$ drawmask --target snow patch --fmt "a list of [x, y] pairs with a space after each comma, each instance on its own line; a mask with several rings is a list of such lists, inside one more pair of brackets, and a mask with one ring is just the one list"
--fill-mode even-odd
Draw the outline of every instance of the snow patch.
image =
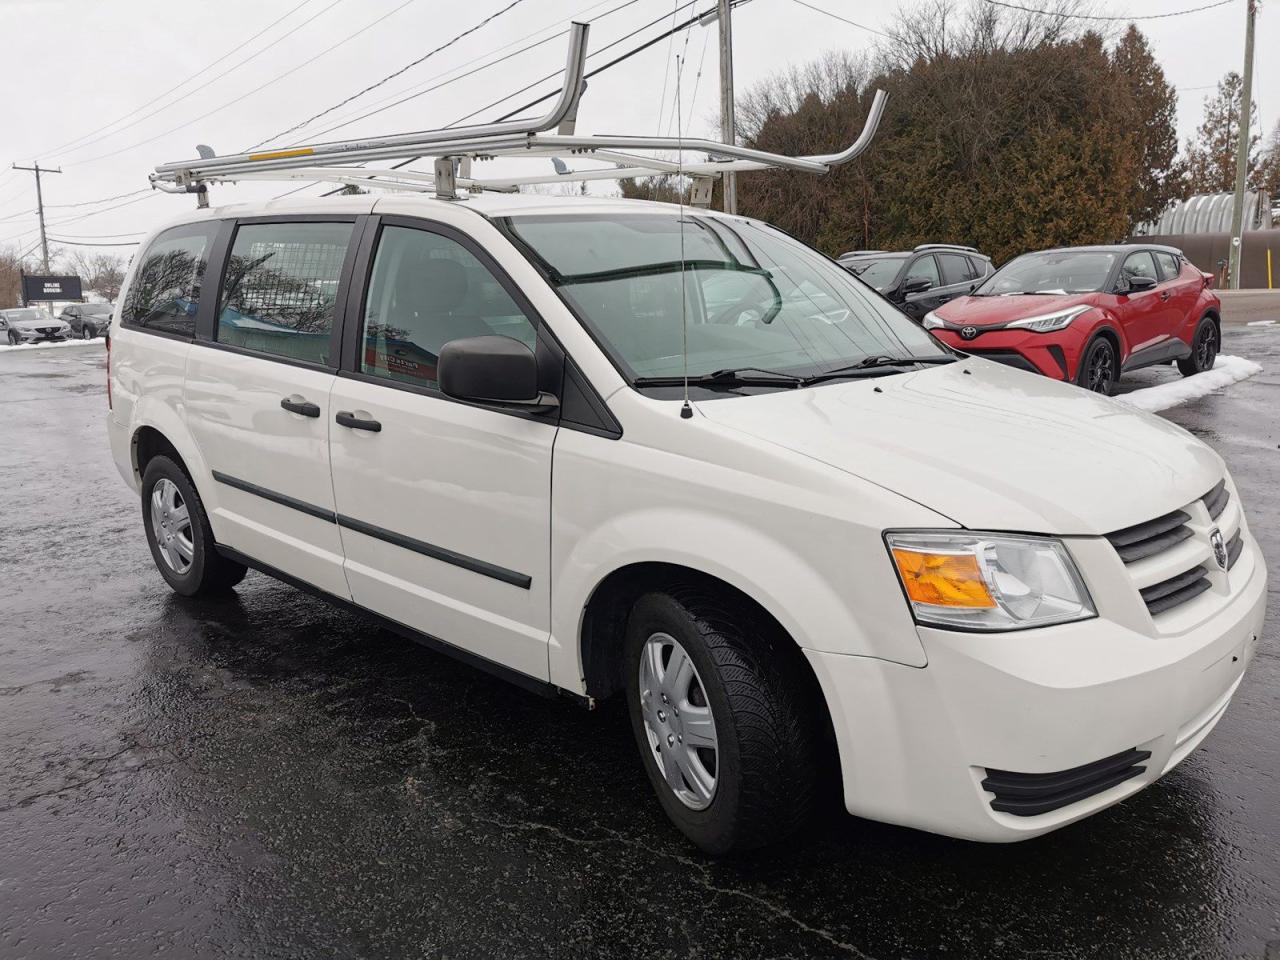
[[1269, 326], [1277, 323], [1277, 321], [1272, 319], [1267, 319], [1263, 320], [1251, 321], [1246, 324], [1249, 326]]
[[0, 352], [9, 351], [29, 351], [53, 348], [86, 347], [96, 346], [102, 349], [105, 345], [105, 338], [95, 338], [87, 341], [82, 339], [70, 339], [62, 341], [46, 341], [37, 343], [13, 345], [6, 342], [0, 343]]
[[1209, 394], [1219, 389], [1254, 376], [1262, 371], [1262, 367], [1257, 363], [1241, 357], [1218, 355], [1214, 368], [1206, 372], [1145, 388], [1115, 397], [1118, 401], [1149, 412], [1156, 412], [1180, 405]]

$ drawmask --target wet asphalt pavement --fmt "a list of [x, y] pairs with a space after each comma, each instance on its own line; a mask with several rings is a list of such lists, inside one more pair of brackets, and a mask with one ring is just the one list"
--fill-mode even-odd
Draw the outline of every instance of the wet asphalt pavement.
[[[1273, 573], [1267, 628], [1256, 660], [1225, 718], [1200, 750], [1161, 782], [1119, 806], [1045, 838], [1009, 846], [978, 846], [829, 813], [795, 843], [728, 863], [704, 859], [667, 826], [643, 776], [622, 710], [613, 704], [591, 714], [568, 702], [544, 700], [366, 625], [354, 616], [252, 572], [231, 599], [196, 603], [172, 595], [151, 565], [136, 500], [115, 474], [105, 440], [102, 346], [0, 353], [0, 957], [475, 957], [479, 956], [993, 958], [1280, 957], [1280, 879], [1280, 331], [1279, 327], [1229, 329], [1225, 349], [1264, 362], [1265, 374], [1167, 414], [1218, 448], [1230, 465]], [[1137, 384], [1175, 376], [1165, 369], [1140, 375]]]

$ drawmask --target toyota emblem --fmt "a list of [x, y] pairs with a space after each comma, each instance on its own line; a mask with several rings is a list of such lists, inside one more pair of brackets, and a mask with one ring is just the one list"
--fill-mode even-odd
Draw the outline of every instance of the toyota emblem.
[[1221, 570], [1226, 571], [1229, 563], [1228, 553], [1224, 538], [1219, 529], [1215, 527], [1210, 533], [1210, 542], [1213, 550], [1214, 558], [1218, 566]]
[[963, 327], [960, 331], [960, 336], [965, 340], [974, 340], [979, 334], [979, 329], [976, 327], [971, 325]]

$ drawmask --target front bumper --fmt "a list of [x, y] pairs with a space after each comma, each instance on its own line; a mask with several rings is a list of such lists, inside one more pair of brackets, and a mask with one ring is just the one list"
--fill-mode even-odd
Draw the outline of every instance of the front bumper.
[[944, 343], [958, 350], [1044, 375], [1056, 380], [1070, 381], [1074, 378], [1079, 355], [1088, 338], [1069, 326], [1064, 330], [1049, 334], [1037, 333], [1020, 329], [998, 329], [982, 332], [973, 340], [964, 340], [955, 329], [940, 328], [930, 331]]
[[[1193, 751], [1221, 718], [1257, 648], [1265, 607], [1265, 570], [1255, 542], [1249, 545], [1256, 556], [1247, 580], [1212, 618], [1181, 634], [1150, 636], [1103, 619], [1012, 633], [975, 635], [918, 627], [928, 662], [922, 669], [873, 658], [805, 651], [826, 696], [839, 746], [846, 806], [852, 814], [972, 840], [1008, 842], [1038, 836], [1104, 809], [1152, 783]], [[1047, 811], [1026, 816], [992, 808], [999, 794], [984, 788], [1011, 772], [1019, 776], [1058, 773], [1124, 756], [1140, 755], [1125, 777]]]
[[50, 332], [35, 330], [18, 330], [14, 332], [17, 338], [21, 343], [54, 342], [62, 341], [68, 338], [68, 334], [61, 331], [56, 331]]

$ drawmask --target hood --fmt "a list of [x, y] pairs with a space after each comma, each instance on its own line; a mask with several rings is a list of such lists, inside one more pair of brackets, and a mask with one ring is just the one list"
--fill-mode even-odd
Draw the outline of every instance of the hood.
[[1096, 292], [1066, 295], [1047, 295], [1043, 294], [996, 296], [966, 296], [955, 298], [937, 309], [935, 313], [949, 324], [981, 326], [1005, 323], [1026, 317], [1039, 315], [1082, 304], [1095, 305]]
[[12, 320], [8, 322], [8, 326], [13, 329], [20, 330], [31, 330], [48, 327], [52, 327], [59, 328], [63, 325], [64, 321], [48, 318], [42, 318], [34, 320]]
[[820, 461], [909, 498], [969, 528], [1067, 535], [1100, 535], [1175, 511], [1209, 491], [1225, 472], [1221, 460], [1210, 448], [1168, 421], [1083, 389], [976, 358], [918, 372], [698, 403], [699, 412], [718, 423]]

